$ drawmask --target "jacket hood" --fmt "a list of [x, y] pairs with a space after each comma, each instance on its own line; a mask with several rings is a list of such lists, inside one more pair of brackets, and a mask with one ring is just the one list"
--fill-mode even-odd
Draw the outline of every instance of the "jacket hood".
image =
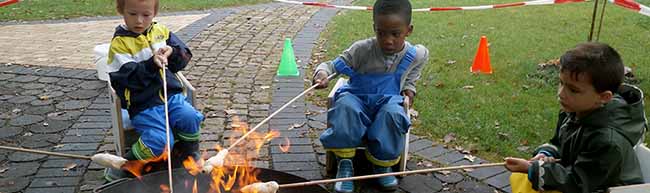
[[611, 101], [604, 106], [603, 110], [606, 112], [605, 117], [598, 116], [593, 118], [598, 118], [602, 120], [607, 120], [607, 126], [614, 129], [617, 132], [624, 136], [632, 146], [636, 145], [640, 140], [647, 129], [647, 122], [644, 110], [643, 92], [637, 87], [632, 85], [624, 84], [621, 87], [618, 93], [614, 95]]

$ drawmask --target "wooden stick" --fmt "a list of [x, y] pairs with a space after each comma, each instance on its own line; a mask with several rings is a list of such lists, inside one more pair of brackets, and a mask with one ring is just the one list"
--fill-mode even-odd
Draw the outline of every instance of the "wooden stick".
[[[234, 147], [243, 140], [249, 135], [264, 124], [265, 123], [269, 121], [269, 120], [287, 107], [301, 97], [318, 86], [320, 85], [316, 84], [307, 89], [286, 103], [281, 107], [266, 118], [259, 123], [236, 141], [230, 145], [228, 149], [232, 149]], [[331, 79], [337, 75], [337, 73], [333, 73], [333, 74], [327, 77], [327, 79]]]
[[78, 155], [70, 154], [58, 153], [54, 152], [50, 152], [46, 151], [29, 149], [14, 147], [4, 146], [0, 146], [0, 149], [10, 150], [24, 152], [40, 154], [56, 156], [61, 157], [71, 158], [78, 159], [91, 160], [91, 157], [89, 156]]
[[167, 156], [168, 176], [169, 182], [168, 184], [170, 193], [174, 193], [173, 182], [172, 174], [171, 151], [171, 142], [170, 133], [169, 120], [168, 99], [167, 84], [166, 73], [166, 69], [167, 63], [162, 63], [161, 73], [162, 75], [164, 98], [164, 107], [165, 119], [166, 141], [166, 152]]
[[353, 177], [343, 178], [330, 179], [295, 183], [287, 184], [283, 184], [278, 187], [283, 188], [287, 188], [308, 186], [312, 185], [321, 184], [331, 183], [343, 181], [348, 181], [368, 179], [383, 177], [388, 176], [407, 175], [411, 174], [428, 173], [437, 171], [456, 170], [460, 169], [479, 168], [488, 167], [505, 166], [505, 162], [500, 163], [481, 164], [475, 165], [466, 165], [449, 167], [439, 168], [434, 168], [417, 170], [387, 173]]

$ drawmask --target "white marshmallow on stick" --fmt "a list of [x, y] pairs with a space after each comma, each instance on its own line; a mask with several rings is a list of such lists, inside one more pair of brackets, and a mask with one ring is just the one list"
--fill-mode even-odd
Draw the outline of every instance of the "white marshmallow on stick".
[[30, 149], [16, 147], [4, 146], [0, 145], [0, 149], [10, 150], [23, 152], [54, 156], [70, 158], [77, 159], [91, 160], [99, 165], [106, 167], [112, 167], [110, 168], [120, 169], [128, 161], [121, 157], [112, 154], [104, 153], [96, 154], [92, 156], [78, 155], [61, 153]]
[[203, 167], [203, 172], [206, 173], [210, 173], [213, 169], [215, 167], [221, 167], [224, 165], [225, 159], [225, 158], [228, 154], [228, 149], [222, 149], [222, 150], [218, 152], [218, 154], [208, 159], [205, 163]]
[[91, 157], [91, 160], [99, 165], [106, 167], [110, 167], [116, 169], [121, 169], [121, 168], [127, 161], [126, 159], [118, 156], [106, 153], [99, 153], [101, 154], [96, 154]]
[[279, 188], [279, 184], [277, 182], [273, 181], [268, 181], [270, 182], [259, 182], [247, 185], [240, 189], [241, 193], [276, 193]]

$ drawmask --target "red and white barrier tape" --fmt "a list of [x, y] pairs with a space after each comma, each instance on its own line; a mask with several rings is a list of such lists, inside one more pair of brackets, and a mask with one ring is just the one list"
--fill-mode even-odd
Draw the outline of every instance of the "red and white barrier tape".
[[559, 4], [567, 3], [584, 2], [584, 0], [536, 0], [532, 1], [520, 2], [500, 4], [486, 5], [472, 6], [450, 7], [434, 7], [428, 8], [412, 9], [416, 12], [437, 11], [461, 10], [475, 10], [494, 9], [511, 7], [524, 6], [542, 5]]
[[[583, 2], [586, 0], [535, 0], [533, 1], [520, 2], [512, 3], [501, 4], [487, 5], [473, 6], [451, 7], [437, 7], [423, 8], [413, 9], [414, 12], [443, 11], [460, 10], [477, 10], [499, 8], [514, 7], [519, 6], [536, 5], [540, 5], [557, 4], [579, 2]], [[280, 2], [294, 4], [332, 8], [346, 9], [355, 10], [372, 10], [372, 7], [358, 6], [350, 6], [334, 5], [326, 3], [316, 2], [303, 2], [288, 0], [274, 0]]]
[[19, 0], [6, 0], [1, 2], [0, 3], [0, 7], [6, 6], [12, 4], [19, 2]]
[[609, 2], [614, 4], [634, 11], [643, 15], [650, 16], [650, 7], [648, 7], [644, 5], [638, 3], [633, 0], [608, 0]]
[[[586, 0], [535, 0], [531, 1], [520, 2], [499, 4], [487, 5], [471, 6], [449, 7], [439, 7], [421, 8], [413, 9], [414, 12], [443, 11], [462, 10], [477, 10], [492, 9], [512, 7], [523, 6], [544, 5], [557, 4], [570, 3], [583, 2]], [[316, 2], [302, 2], [290, 0], [274, 0], [278, 2], [311, 6], [315, 6], [329, 8], [347, 9], [354, 10], [372, 10], [372, 7], [360, 6], [349, 6], [335, 5], [326, 3]], [[633, 0], [607, 0], [614, 4], [637, 12], [646, 16], [650, 16], [650, 7], [645, 6], [636, 2]]]

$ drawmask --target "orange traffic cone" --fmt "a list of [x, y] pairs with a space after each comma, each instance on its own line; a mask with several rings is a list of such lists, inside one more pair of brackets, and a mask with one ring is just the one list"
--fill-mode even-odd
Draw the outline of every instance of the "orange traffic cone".
[[478, 49], [475, 58], [471, 67], [471, 72], [474, 73], [479, 73], [479, 72], [488, 74], [492, 74], [492, 72], [489, 55], [487, 40], [486, 36], [481, 36], [481, 37]]

